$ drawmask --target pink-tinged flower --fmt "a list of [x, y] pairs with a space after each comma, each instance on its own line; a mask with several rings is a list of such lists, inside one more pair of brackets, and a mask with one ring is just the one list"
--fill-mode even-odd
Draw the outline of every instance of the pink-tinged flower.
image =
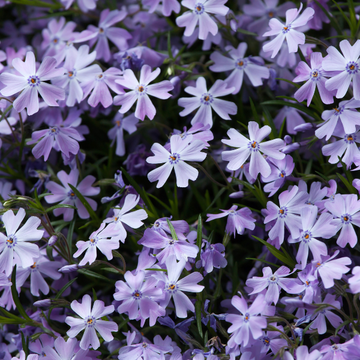
[[91, 297], [87, 294], [82, 297], [82, 304], [75, 300], [71, 304], [71, 309], [81, 318], [76, 318], [69, 316], [66, 317], [65, 321], [71, 328], [67, 331], [67, 335], [71, 338], [75, 338], [79, 332], [85, 329], [85, 331], [80, 342], [80, 348], [87, 351], [90, 345], [96, 350], [100, 346], [100, 342], [96, 333], [96, 330], [105, 341], [110, 341], [114, 339], [113, 335], [110, 333], [118, 331], [118, 326], [115, 322], [102, 320], [101, 318], [114, 312], [114, 305], [104, 306], [104, 302], [100, 300], [95, 300], [93, 307], [91, 305]]
[[334, 218], [331, 223], [331, 224], [336, 226], [338, 231], [341, 229], [340, 235], [338, 236], [337, 243], [340, 247], [345, 247], [348, 243], [353, 248], [357, 244], [358, 240], [355, 230], [353, 226], [354, 225], [358, 227], [360, 226], [360, 202], [356, 194], [347, 194], [345, 195], [337, 194], [333, 201], [328, 201], [324, 203], [325, 207], [329, 212], [333, 214]]
[[348, 40], [343, 40], [339, 43], [342, 54], [333, 46], [327, 47], [328, 56], [324, 59], [322, 64], [324, 70], [337, 73], [338, 74], [327, 80], [325, 86], [330, 91], [336, 91], [336, 98], [343, 98], [346, 94], [352, 80], [353, 80], [353, 91], [355, 100], [360, 100], [360, 66], [359, 62], [360, 50], [360, 40], [357, 40], [355, 44], [351, 45]]
[[[91, 353], [95, 353], [95, 351], [91, 351], [89, 354], [89, 349], [84, 350], [79, 347], [79, 341], [75, 338], [68, 338], [66, 342], [62, 337], [58, 336], [55, 340], [53, 346], [48, 345], [44, 346], [43, 350], [40, 354], [46, 354], [46, 359], [53, 360], [92, 360], [93, 358]], [[41, 359], [44, 359], [43, 355], [42, 355]]]
[[63, 68], [56, 68], [56, 60], [51, 57], [46, 57], [41, 64], [37, 71], [35, 57], [33, 52], [28, 52], [24, 62], [19, 58], [15, 58], [12, 63], [12, 66], [18, 71], [19, 75], [6, 72], [0, 73], [0, 81], [7, 86], [0, 91], [3, 96], [12, 96], [19, 92], [21, 92], [14, 101], [13, 105], [17, 112], [21, 112], [25, 108], [27, 108], [27, 114], [32, 115], [39, 111], [39, 104], [38, 93], [48, 106], [58, 106], [56, 100], [63, 100], [65, 96], [64, 90], [58, 87], [45, 82], [45, 81], [52, 80], [63, 73]]
[[267, 288], [265, 296], [265, 301], [269, 304], [273, 303], [276, 305], [279, 299], [279, 295], [282, 288], [284, 290], [290, 294], [295, 294], [300, 293], [303, 287], [296, 279], [292, 278], [284, 278], [292, 274], [295, 270], [292, 272], [285, 266], [281, 266], [274, 274], [269, 266], [262, 269], [263, 277], [258, 277], [254, 276], [246, 281], [246, 285], [253, 288], [253, 291], [249, 295], [257, 294], [261, 292]]
[[222, 152], [222, 159], [229, 162], [227, 166], [229, 170], [235, 171], [239, 169], [246, 161], [250, 156], [250, 166], [249, 170], [250, 176], [256, 179], [259, 173], [266, 178], [271, 174], [271, 168], [270, 166], [261, 153], [278, 160], [285, 158], [285, 154], [279, 151], [285, 144], [282, 139], [276, 139], [261, 143], [262, 140], [270, 134], [271, 128], [266, 125], [259, 129], [259, 125], [253, 121], [249, 121], [248, 128], [250, 140], [246, 138], [235, 129], [228, 130], [227, 134], [231, 140], [223, 139], [222, 142], [227, 145], [238, 149]]
[[307, 106], [309, 106], [314, 95], [316, 87], [318, 89], [319, 93], [321, 99], [324, 104], [329, 104], [333, 103], [333, 93], [326, 89], [325, 84], [327, 79], [325, 76], [327, 75], [322, 66], [323, 59], [321, 53], [316, 52], [311, 54], [310, 63], [311, 69], [306, 62], [302, 61], [299, 63], [295, 70], [297, 77], [293, 79], [293, 82], [299, 82], [306, 81], [306, 83], [302, 86], [295, 92], [294, 96], [297, 101], [301, 102], [307, 99]]
[[307, 360], [316, 360], [320, 359], [320, 354], [319, 350], [315, 349], [315, 350], [309, 353], [309, 348], [305, 345], [304, 345], [297, 348], [295, 358], [293, 357], [289, 351], [285, 351], [284, 353], [283, 360], [292, 360], [296, 359]]
[[315, 274], [316, 276], [320, 276], [321, 279], [326, 290], [334, 286], [334, 279], [340, 280], [344, 274], [346, 274], [350, 269], [345, 265], [350, 265], [352, 262], [349, 257], [345, 257], [334, 259], [339, 254], [339, 250], [336, 250], [332, 256], [321, 256], [321, 260], [313, 261], [313, 265], [316, 267]]
[[39, 249], [37, 245], [29, 243], [29, 241], [36, 241], [42, 238], [44, 231], [36, 229], [40, 226], [40, 219], [32, 215], [21, 228], [20, 223], [24, 220], [26, 214], [24, 209], [20, 208], [15, 216], [12, 210], [6, 211], [2, 217], [2, 221], [5, 225], [6, 235], [0, 232], [0, 273], [3, 272], [8, 276], [10, 275], [15, 264], [21, 265], [23, 267], [27, 267], [32, 265], [35, 259], [39, 257]]
[[352, 274], [353, 276], [348, 279], [348, 283], [349, 285], [350, 291], [354, 294], [360, 293], [360, 266], [355, 266], [352, 270]]
[[84, 95], [83, 90], [80, 85], [80, 83], [87, 82], [89, 78], [101, 73], [102, 73], [100, 66], [96, 64], [89, 66], [95, 59], [96, 55], [96, 51], [89, 54], [89, 45], [82, 45], [78, 50], [74, 49], [67, 53], [63, 67], [65, 67], [59, 77], [52, 80], [54, 84], [66, 90], [67, 94], [66, 105], [70, 107], [74, 106], [76, 102], [79, 103], [83, 100]]
[[145, 321], [149, 318], [149, 325], [154, 326], [158, 317], [165, 315], [165, 309], [157, 303], [163, 296], [163, 290], [157, 287], [158, 280], [154, 277], [145, 278], [145, 271], [138, 271], [136, 275], [134, 275], [129, 271], [127, 271], [124, 276], [126, 283], [123, 281], [117, 281], [115, 285], [116, 289], [114, 296], [115, 300], [122, 302], [116, 310], [121, 314], [127, 312], [130, 320], [141, 319], [141, 326], [144, 326]]
[[176, 12], [174, 13], [179, 13], [181, 7], [178, 1], [179, 0], [142, 0], [144, 8], [145, 7], [149, 7], [148, 12], [151, 13], [155, 12], [158, 8], [161, 1], [162, 5], [161, 10], [163, 15], [167, 17], [169, 17], [170, 16], [172, 11]]
[[201, 251], [200, 260], [196, 264], [197, 268], [204, 267], [205, 272], [208, 273], [212, 272], [214, 268], [225, 268], [227, 265], [227, 261], [225, 258], [225, 246], [220, 243], [211, 244], [207, 241], [203, 239], [203, 248]]
[[198, 176], [198, 170], [186, 163], [185, 161], [202, 161], [206, 158], [206, 154], [200, 151], [206, 146], [201, 140], [192, 141], [192, 135], [183, 140], [180, 135], [173, 135], [170, 139], [170, 145], [171, 147], [170, 152], [158, 143], [153, 144], [151, 150], [155, 156], [148, 157], [146, 161], [151, 164], [158, 164], [165, 163], [161, 166], [153, 170], [148, 173], [148, 178], [150, 182], [158, 181], [156, 187], [159, 188], [164, 185], [173, 169], [174, 169], [176, 177], [176, 183], [178, 187], [187, 187], [189, 180], [195, 181]]
[[97, 255], [97, 249], [106, 256], [109, 261], [113, 258], [112, 251], [118, 249], [119, 247], [118, 231], [114, 226], [110, 225], [105, 228], [106, 224], [102, 223], [99, 229], [93, 232], [90, 236], [88, 241], [78, 241], [75, 246], [79, 249], [72, 255], [76, 258], [78, 257], [86, 250], [84, 258], [80, 261], [79, 265], [82, 266], [87, 264], [91, 265], [96, 259]]
[[127, 233], [125, 229], [123, 223], [131, 228], [136, 229], [142, 226], [143, 224], [142, 220], [146, 219], [148, 216], [144, 209], [137, 210], [132, 212], [129, 212], [138, 204], [140, 200], [140, 196], [132, 194], [128, 194], [125, 198], [122, 208], [113, 208], [114, 214], [112, 217], [104, 219], [104, 223], [111, 223], [113, 228], [117, 233], [117, 239], [124, 243], [127, 236]]
[[196, 87], [189, 86], [184, 89], [185, 92], [195, 96], [194, 98], [180, 98], [178, 101], [179, 106], [184, 107], [184, 110], [180, 112], [179, 116], [186, 116], [199, 107], [199, 109], [190, 124], [201, 123], [205, 125], [213, 126], [212, 115], [212, 108], [222, 119], [231, 120], [228, 114], [235, 115], [237, 112], [237, 107], [235, 103], [219, 99], [217, 97], [228, 95], [232, 93], [234, 89], [233, 86], [229, 88], [227, 83], [222, 80], [217, 80], [208, 92], [206, 85], [206, 81], [203, 77], [199, 77], [196, 82]]
[[263, 79], [267, 79], [271, 76], [268, 67], [259, 64], [263, 60], [259, 57], [244, 57], [244, 56], [248, 46], [245, 42], [239, 44], [238, 48], [236, 49], [230, 45], [225, 47], [226, 52], [230, 57], [222, 55], [220, 52], [215, 52], [211, 54], [210, 59], [215, 63], [208, 68], [214, 72], [232, 71], [232, 73], [224, 80], [230, 88], [234, 88], [232, 94], [236, 94], [240, 91], [243, 82], [244, 74], [248, 77], [251, 83], [255, 87], [263, 85]]
[[286, 39], [288, 47], [289, 53], [296, 52], [298, 51], [298, 45], [305, 44], [305, 35], [295, 29], [299, 27], [303, 26], [312, 18], [314, 14], [314, 10], [309, 7], [305, 9], [303, 13], [299, 16], [303, 6], [302, 2], [298, 11], [295, 7], [286, 11], [286, 20], [285, 24], [281, 23], [278, 19], [272, 18], [269, 23], [271, 30], [270, 30], [263, 34], [263, 36], [270, 36], [277, 35], [274, 39], [270, 41], [263, 46], [263, 50], [266, 52], [272, 51], [272, 58], [276, 56], [280, 49], [285, 39]]
[[355, 109], [360, 107], [360, 100], [350, 99], [352, 100], [344, 101], [340, 102], [339, 105], [332, 110], [325, 110], [322, 114], [322, 118], [325, 122], [319, 125], [320, 127], [315, 131], [315, 135], [321, 140], [325, 135], [327, 141], [333, 135], [336, 128], [337, 124], [341, 124], [346, 134], [356, 133], [356, 125], [360, 126], [360, 113]]
[[166, 263], [167, 275], [164, 276], [164, 290], [165, 296], [164, 300], [159, 303], [166, 308], [171, 298], [174, 301], [176, 316], [180, 318], [187, 318], [187, 310], [195, 312], [195, 308], [193, 303], [190, 300], [182, 291], [196, 293], [201, 292], [204, 288], [204, 286], [196, 284], [203, 280], [203, 276], [198, 272], [193, 272], [179, 280], [187, 262], [184, 258], [177, 263], [175, 256], [171, 256], [167, 258]]
[[23, 351], [25, 350], [21, 350], [19, 354], [19, 357], [14, 357], [10, 360], [39, 360], [39, 356], [37, 354], [33, 354], [26, 356], [25, 352]]
[[299, 272], [298, 274], [298, 278], [302, 283], [304, 288], [300, 291], [298, 292], [302, 294], [302, 301], [308, 304], [312, 304], [314, 299], [319, 291], [319, 285], [318, 287], [319, 282], [315, 276], [313, 274], [313, 270], [311, 264], [309, 264], [304, 270]]
[[263, 294], [259, 294], [249, 308], [245, 299], [236, 295], [232, 297], [231, 303], [240, 313], [240, 315], [236, 314], [228, 314], [225, 320], [233, 324], [228, 328], [228, 333], [232, 333], [230, 340], [228, 342], [228, 346], [232, 348], [238, 345], [246, 347], [248, 344], [252, 344], [254, 340], [260, 338], [263, 334], [263, 329], [267, 327], [267, 322], [265, 317], [261, 315], [266, 306], [266, 302]]
[[226, 232], [233, 235], [235, 238], [235, 233], [242, 235], [246, 228], [251, 230], [255, 230], [255, 225], [256, 219], [253, 218], [251, 210], [245, 207], [237, 210], [238, 206], [234, 205], [228, 210], [219, 209], [223, 212], [219, 214], [207, 214], [208, 218], [206, 221], [207, 222], [224, 217], [228, 216], [226, 228]]
[[199, 39], [204, 40], [206, 39], [209, 33], [216, 35], [218, 31], [218, 27], [216, 23], [210, 15], [219, 15], [224, 16], [229, 12], [229, 8], [223, 5], [228, 1], [226, 0], [183, 0], [181, 3], [182, 5], [191, 10], [186, 12], [182, 15], [177, 18], [175, 23], [180, 27], [186, 27], [184, 34], [186, 36], [191, 36], [194, 31], [198, 23], [199, 25]]
[[[52, 194], [45, 197], [46, 202], [52, 204], [61, 201], [60, 204], [66, 204], [76, 206], [78, 215], [82, 219], [86, 219], [90, 217], [88, 211], [70, 187], [69, 184], [73, 185], [84, 197], [94, 211], [97, 209], [97, 202], [87, 196], [94, 196], [100, 193], [100, 187], [92, 187], [92, 185], [96, 180], [94, 176], [89, 175], [86, 177], [78, 184], [79, 171], [75, 169], [68, 174], [63, 170], [57, 173], [58, 178], [62, 184], [62, 186], [50, 180], [46, 185], [46, 187]], [[74, 209], [70, 208], [58, 208], [53, 211], [55, 216], [63, 215], [65, 221], [71, 221], [74, 216]]]
[[135, 77], [134, 72], [130, 69], [126, 69], [123, 75], [123, 79], [116, 80], [116, 82], [126, 88], [132, 90], [125, 94], [121, 94], [114, 97], [114, 105], [122, 105], [119, 112], [123, 114], [127, 112], [138, 99], [136, 107], [135, 114], [136, 117], [143, 120], [147, 115], [151, 121], [156, 113], [156, 109], [150, 99], [149, 95], [165, 100], [172, 96], [168, 92], [174, 89], [170, 81], [166, 80], [160, 82], [160, 83], [150, 85], [148, 84], [157, 78], [160, 73], [160, 69], [158, 68], [152, 72], [150, 66], [145, 64], [141, 69], [139, 82]]
[[[86, 13], [87, 12], [90, 10], [92, 10], [96, 9], [96, 2], [99, 0], [77, 0], [77, 3], [81, 11]], [[72, 4], [73, 4], [74, 0], [60, 0], [60, 2], [64, 5], [66, 10], [69, 9]]]

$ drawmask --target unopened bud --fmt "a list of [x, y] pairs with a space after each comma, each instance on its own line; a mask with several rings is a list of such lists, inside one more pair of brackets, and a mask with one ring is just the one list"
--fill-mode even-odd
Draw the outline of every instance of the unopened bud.
[[43, 300], [39, 300], [33, 303], [34, 306], [37, 307], [49, 307], [51, 304], [51, 300], [49, 299], [45, 299]]
[[66, 265], [59, 269], [58, 271], [62, 273], [69, 273], [77, 271], [80, 267], [76, 264], [72, 264], [70, 265]]
[[311, 129], [312, 127], [313, 129], [313, 125], [310, 123], [305, 123], [300, 125], [299, 125], [294, 128], [295, 131], [298, 132], [303, 132]]
[[287, 135], [285, 135], [284, 140], [287, 146], [288, 145], [292, 143], [292, 139], [291, 136]]
[[292, 144], [285, 146], [282, 150], [283, 153], [288, 154], [299, 149], [300, 148], [300, 144], [298, 143], [292, 143]]
[[55, 235], [52, 235], [49, 240], [48, 243], [49, 246], [54, 246], [56, 243], [58, 239], [59, 238]]

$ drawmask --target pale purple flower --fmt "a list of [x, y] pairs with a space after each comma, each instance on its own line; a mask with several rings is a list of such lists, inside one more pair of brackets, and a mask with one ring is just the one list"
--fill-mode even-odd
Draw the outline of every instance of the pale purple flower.
[[115, 81], [125, 88], [132, 90], [125, 94], [121, 94], [114, 97], [114, 105], [122, 105], [119, 112], [123, 114], [130, 110], [133, 104], [137, 101], [135, 116], [143, 121], [146, 115], [151, 121], [156, 113], [156, 109], [149, 97], [149, 95], [165, 100], [172, 96], [168, 92], [174, 89], [170, 81], [165, 80], [155, 84], [149, 85], [149, 83], [156, 79], [160, 73], [160, 67], [152, 71], [150, 66], [145, 64], [141, 69], [140, 76], [140, 80], [137, 80], [132, 70], [126, 69], [123, 74], [123, 78]]
[[300, 114], [304, 115], [303, 114], [303, 113], [297, 109], [291, 106], [284, 106], [277, 114], [274, 119], [274, 123], [277, 129], [280, 130], [282, 125], [285, 120], [286, 122], [286, 130], [288, 134], [296, 134], [297, 132], [298, 131], [294, 129], [298, 126], [306, 123]]
[[118, 249], [119, 247], [118, 231], [113, 225], [109, 225], [105, 228], [106, 224], [101, 222], [99, 229], [93, 232], [90, 236], [88, 241], [78, 241], [75, 246], [79, 249], [72, 255], [76, 258], [78, 257], [86, 250], [84, 258], [80, 261], [79, 265], [82, 266], [87, 264], [91, 265], [96, 259], [97, 255], [97, 249], [106, 256], [109, 261], [113, 258], [112, 251]]
[[[86, 13], [87, 12], [90, 10], [92, 10], [96, 9], [96, 2], [99, 0], [77, 0], [77, 3], [81, 11]], [[64, 5], [66, 10], [69, 9], [72, 4], [73, 4], [74, 0], [60, 0], [60, 2]]]
[[260, 62], [262, 58], [256, 57], [244, 57], [246, 51], [248, 46], [246, 42], [241, 42], [237, 49], [236, 49], [230, 45], [226, 46], [225, 49], [230, 58], [221, 54], [220, 52], [215, 52], [211, 54], [210, 59], [215, 63], [208, 68], [214, 72], [232, 71], [230, 75], [224, 80], [228, 85], [229, 88], [234, 87], [232, 94], [237, 94], [240, 90], [242, 86], [244, 74], [248, 77], [251, 83], [255, 87], [263, 85], [263, 79], [268, 79], [270, 76], [270, 70]]
[[211, 33], [212, 35], [216, 35], [218, 31], [218, 27], [216, 23], [210, 15], [219, 15], [224, 16], [229, 12], [229, 8], [223, 5], [228, 1], [226, 0], [183, 0], [181, 3], [182, 5], [191, 10], [186, 12], [180, 16], [176, 20], [176, 24], [180, 27], [186, 27], [184, 34], [186, 36], [191, 36], [194, 31], [196, 26], [199, 24], [199, 39], [204, 40], [207, 38], [208, 33]]
[[249, 295], [257, 294], [258, 293], [263, 292], [263, 290], [267, 288], [265, 296], [265, 301], [269, 304], [273, 303], [276, 305], [279, 299], [281, 289], [284, 289], [287, 293], [292, 294], [296, 294], [300, 292], [302, 288], [302, 286], [296, 279], [292, 278], [285, 278], [293, 273], [286, 266], [282, 266], [273, 273], [270, 267], [265, 267], [262, 269], [263, 277], [258, 277], [254, 276], [246, 281], [246, 285], [253, 288], [253, 291]]
[[313, 271], [311, 264], [309, 264], [304, 270], [299, 272], [298, 274], [298, 278], [303, 284], [303, 289], [298, 292], [302, 294], [302, 301], [308, 304], [312, 304], [314, 299], [318, 294], [320, 289], [318, 285], [319, 285], [319, 283], [316, 277], [314, 276]]
[[81, 318], [76, 318], [69, 316], [66, 317], [65, 321], [71, 328], [67, 331], [67, 335], [71, 338], [76, 337], [80, 331], [85, 330], [85, 331], [80, 342], [81, 349], [86, 350], [88, 349], [90, 345], [96, 350], [100, 346], [100, 342], [96, 333], [96, 330], [105, 341], [110, 341], [114, 338], [111, 332], [118, 332], [118, 326], [115, 322], [102, 320], [101, 318], [114, 312], [114, 305], [104, 306], [104, 302], [100, 300], [95, 300], [93, 307], [91, 305], [91, 297], [87, 294], [82, 297], [82, 304], [75, 300], [71, 302], [71, 309]]
[[[327, 197], [328, 188], [324, 186], [323, 188], [322, 185], [324, 185], [320, 182], [313, 182], [310, 187], [310, 191], [309, 191], [307, 200], [304, 203], [308, 205], [315, 205], [319, 207], [322, 211], [324, 202], [323, 200], [326, 195]], [[300, 191], [303, 191], [307, 193], [307, 185], [304, 180], [300, 180], [298, 185]]]
[[320, 359], [320, 354], [319, 350], [316, 349], [310, 353], [308, 348], [305, 344], [296, 348], [296, 354], [295, 359], [288, 350], [284, 352], [283, 360], [292, 360], [296, 359], [300, 360], [316, 360]]
[[[75, 169], [68, 174], [63, 170], [57, 173], [57, 176], [63, 186], [50, 180], [46, 185], [46, 188], [53, 194], [45, 197], [46, 202], [52, 204], [60, 201], [60, 204], [66, 204], [76, 206], [78, 215], [82, 219], [88, 219], [90, 216], [87, 210], [80, 200], [73, 191], [68, 184], [72, 185], [82, 194], [93, 210], [97, 210], [97, 202], [87, 196], [94, 196], [100, 193], [100, 187], [92, 187], [92, 185], [96, 179], [91, 175], [86, 176], [78, 185], [79, 171]], [[64, 221], [71, 221], [74, 216], [74, 209], [70, 208], [58, 208], [53, 211], [55, 216], [64, 215]]]
[[92, 360], [91, 352], [90, 354], [88, 349], [84, 350], [79, 347], [79, 341], [75, 338], [68, 338], [66, 342], [62, 337], [58, 336], [55, 340], [53, 346], [48, 345], [44, 346], [43, 352], [47, 357], [41, 357], [42, 360], [46, 359], [47, 360]]
[[39, 104], [38, 93], [48, 106], [58, 106], [57, 100], [63, 100], [65, 97], [64, 90], [54, 85], [45, 82], [45, 81], [52, 80], [63, 73], [63, 68], [56, 68], [56, 60], [51, 57], [46, 57], [41, 64], [37, 71], [34, 53], [30, 51], [26, 54], [26, 58], [24, 62], [19, 58], [15, 58], [12, 63], [12, 66], [18, 71], [19, 75], [8, 72], [3, 72], [0, 76], [0, 81], [7, 86], [0, 91], [3, 96], [10, 96], [21, 92], [14, 101], [13, 105], [17, 112], [21, 112], [25, 108], [27, 108], [27, 115], [33, 115], [39, 111]]
[[342, 52], [342, 54], [333, 46], [328, 47], [327, 50], [328, 56], [324, 59], [322, 64], [325, 71], [329, 71], [337, 73], [336, 75], [327, 80], [325, 86], [330, 91], [336, 90], [336, 97], [341, 99], [345, 96], [352, 80], [353, 80], [353, 91], [355, 100], [360, 100], [360, 65], [359, 61], [360, 51], [360, 40], [357, 40], [355, 44], [351, 45], [348, 40], [342, 40], [339, 45]]
[[26, 356], [25, 352], [23, 351], [25, 350], [21, 350], [19, 353], [19, 357], [14, 357], [10, 360], [39, 360], [39, 356], [37, 354], [33, 354]]
[[[0, 121], [0, 135], [8, 135], [12, 134], [12, 130], [14, 130], [13, 126], [17, 123], [17, 119], [16, 119], [13, 117], [9, 117], [8, 116], [7, 121], [4, 119]], [[10, 127], [9, 125], [10, 123]]]
[[203, 290], [204, 286], [196, 284], [203, 280], [203, 276], [198, 272], [193, 272], [179, 280], [180, 277], [186, 264], [186, 260], [182, 259], [177, 263], [175, 256], [169, 256], [166, 260], [167, 275], [164, 276], [164, 287], [165, 299], [160, 304], [166, 308], [171, 298], [174, 301], [176, 316], [180, 318], [187, 318], [187, 310], [195, 312], [195, 308], [193, 303], [190, 300], [182, 291], [199, 293]]
[[162, 5], [161, 10], [163, 15], [167, 17], [169, 17], [170, 16], [172, 11], [176, 12], [174, 13], [179, 13], [181, 7], [178, 1], [179, 0], [142, 0], [144, 7], [149, 7], [148, 12], [151, 13], [155, 12], [158, 8], [161, 1]]
[[310, 7], [306, 8], [300, 16], [299, 15], [304, 5], [301, 2], [299, 10], [295, 8], [286, 11], [286, 20], [285, 24], [281, 23], [278, 19], [272, 18], [269, 23], [271, 30], [270, 30], [263, 34], [263, 36], [271, 36], [276, 35], [276, 37], [262, 47], [265, 52], [273, 51], [271, 57], [274, 58], [279, 51], [285, 39], [286, 39], [288, 46], [289, 53], [296, 52], [298, 51], [298, 45], [305, 43], [305, 35], [295, 29], [299, 27], [303, 26], [312, 18], [314, 14], [314, 10]]
[[27, 267], [32, 265], [35, 259], [39, 257], [39, 247], [35, 244], [29, 243], [29, 241], [36, 241], [42, 238], [44, 230], [38, 230], [40, 223], [40, 218], [33, 216], [32, 215], [21, 228], [20, 225], [24, 219], [26, 214], [24, 209], [20, 208], [15, 216], [12, 210], [6, 211], [2, 217], [2, 221], [5, 225], [6, 235], [0, 232], [0, 272], [4, 272], [8, 276], [10, 275], [15, 264], [21, 265], [23, 267]]
[[350, 291], [354, 294], [360, 293], [360, 266], [355, 266], [352, 270], [352, 274], [353, 276], [348, 279], [348, 283], [349, 285]]
[[360, 126], [360, 113], [355, 109], [360, 107], [360, 100], [350, 99], [352, 100], [344, 101], [340, 102], [338, 107], [336, 107], [332, 110], [325, 110], [322, 114], [322, 118], [325, 122], [319, 125], [320, 127], [315, 131], [315, 135], [321, 140], [325, 135], [327, 141], [334, 133], [337, 125], [341, 124], [346, 134], [356, 133], [356, 125]]
[[255, 225], [256, 219], [252, 217], [252, 213], [251, 210], [245, 207], [237, 210], [238, 206], [234, 205], [228, 210], [219, 209], [223, 212], [219, 214], [207, 214], [208, 218], [206, 222], [214, 220], [220, 218], [228, 216], [227, 222], [226, 229], [225, 228], [226, 233], [231, 234], [235, 237], [235, 233], [242, 235], [246, 228], [250, 230], [255, 230]]
[[261, 153], [261, 152], [274, 159], [280, 160], [284, 158], [286, 154], [279, 152], [284, 145], [284, 141], [280, 139], [276, 139], [261, 143], [262, 140], [270, 134], [271, 128], [265, 124], [260, 130], [258, 123], [251, 121], [248, 123], [249, 139], [246, 138], [236, 130], [232, 128], [227, 133], [231, 140], [223, 139], [222, 142], [227, 145], [238, 149], [222, 152], [222, 159], [229, 162], [227, 166], [229, 170], [235, 171], [239, 169], [246, 161], [250, 156], [250, 164], [249, 173], [255, 180], [260, 172], [262, 176], [267, 177], [271, 174], [271, 168]]
[[159, 164], [164, 163], [163, 165], [153, 170], [148, 173], [148, 178], [150, 182], [158, 181], [156, 187], [159, 188], [163, 186], [169, 177], [172, 170], [174, 169], [176, 177], [176, 185], [179, 187], [187, 187], [189, 180], [195, 181], [198, 176], [198, 170], [186, 163], [185, 161], [202, 161], [206, 158], [206, 153], [200, 152], [205, 146], [203, 141], [199, 140], [192, 141], [192, 136], [185, 137], [187, 139], [182, 139], [180, 135], [173, 135], [170, 139], [170, 152], [166, 150], [163, 146], [158, 143], [152, 145], [151, 150], [154, 155], [147, 158], [146, 161], [151, 164]]
[[138, 204], [140, 200], [140, 195], [128, 194], [125, 198], [124, 205], [120, 208], [113, 208], [114, 213], [113, 216], [105, 219], [103, 223], [109, 223], [113, 224], [112, 226], [117, 233], [117, 239], [124, 243], [127, 236], [127, 233], [123, 224], [131, 228], [136, 229], [142, 226], [143, 224], [142, 220], [146, 219], [148, 216], [144, 209], [137, 210], [130, 212], [130, 210], [134, 209]]
[[301, 102], [307, 99], [307, 106], [309, 107], [310, 104], [315, 92], [316, 87], [317, 88], [321, 99], [324, 104], [329, 104], [333, 103], [333, 93], [326, 89], [325, 84], [328, 74], [323, 70], [322, 66], [323, 58], [321, 53], [317, 52], [316, 53], [312, 52], [310, 59], [311, 69], [306, 62], [302, 61], [299, 63], [295, 70], [297, 77], [293, 79], [293, 82], [300, 82], [305, 81], [307, 82], [303, 85], [295, 92], [294, 97], [297, 101]]
[[207, 273], [212, 272], [214, 268], [225, 268], [227, 265], [227, 261], [225, 258], [225, 247], [223, 244], [219, 243], [212, 244], [205, 240], [203, 240], [203, 248], [201, 251], [200, 259], [196, 265], [198, 268], [202, 266]]
[[185, 108], [178, 114], [181, 116], [186, 116], [198, 108], [199, 109], [191, 122], [192, 125], [199, 123], [212, 127], [213, 123], [212, 118], [212, 108], [222, 119], [231, 120], [229, 115], [235, 115], [237, 112], [237, 107], [235, 103], [216, 98], [218, 97], [231, 94], [235, 88], [227, 86], [229, 85], [223, 80], [217, 80], [211, 88], [207, 91], [206, 81], [203, 77], [199, 77], [196, 81], [196, 87], [189, 86], [184, 89], [184, 91], [194, 96], [193, 98], [180, 98], [178, 101], [178, 105]]

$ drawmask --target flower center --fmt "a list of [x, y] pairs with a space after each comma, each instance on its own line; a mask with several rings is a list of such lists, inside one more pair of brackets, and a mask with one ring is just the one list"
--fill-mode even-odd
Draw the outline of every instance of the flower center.
[[59, 41], [59, 39], [55, 37], [53, 40], [53, 44], [57, 44]]
[[348, 144], [353, 144], [356, 140], [356, 135], [354, 134], [346, 134], [344, 137], [344, 141]]
[[200, 99], [200, 102], [205, 105], [210, 105], [213, 101], [213, 97], [212, 95], [208, 93], [204, 93]]
[[283, 27], [282, 32], [284, 34], [288, 33], [290, 31], [291, 27], [291, 25], [287, 25]]
[[169, 162], [173, 165], [178, 163], [180, 159], [180, 155], [176, 153], [174, 153], [170, 155], [169, 158]]
[[141, 291], [137, 290], [136, 290], [132, 293], [132, 297], [136, 300], [140, 300], [142, 298], [142, 294]]
[[270, 338], [266, 336], [263, 338], [263, 341], [264, 345], [269, 346], [270, 344]]
[[70, 79], [74, 79], [76, 76], [76, 71], [74, 68], [72, 71], [68, 71], [68, 78]]
[[281, 207], [278, 212], [279, 217], [282, 218], [286, 218], [288, 210], [286, 207]]
[[76, 200], [77, 198], [76, 194], [71, 190], [70, 190], [67, 195], [68, 195], [68, 197], [72, 200]]
[[286, 175], [284, 170], [282, 170], [279, 175], [279, 177], [284, 178]]
[[59, 132], [59, 128], [55, 126], [54, 127], [50, 127], [49, 130], [48, 134], [55, 137]]
[[8, 248], [12, 248], [15, 247], [16, 243], [17, 243], [15, 235], [12, 235], [8, 236], [6, 240], [6, 244]]
[[37, 75], [33, 75], [28, 78], [28, 85], [31, 87], [35, 87], [39, 85], [40, 84], [40, 80], [38, 76]]
[[204, 13], [205, 9], [203, 4], [201, 3], [197, 3], [196, 5], [195, 3], [195, 6], [194, 10], [195, 14], [200, 15]]
[[92, 317], [89, 317], [86, 321], [86, 325], [89, 327], [94, 327], [94, 326], [96, 322], [95, 318], [91, 316]]
[[104, 33], [104, 29], [100, 27], [99, 29], [99, 33], [102, 34]]
[[250, 141], [248, 144], [248, 148], [251, 150], [249, 151], [256, 152], [260, 150], [260, 146], [258, 142], [254, 140], [255, 141]]
[[312, 236], [311, 232], [307, 230], [307, 231], [304, 232], [301, 239], [306, 243], [310, 242], [310, 241], [312, 237]]
[[275, 275], [273, 275], [269, 277], [269, 281], [273, 283], [276, 283], [277, 281], [277, 276]]
[[247, 322], [249, 321], [250, 315], [249, 313], [245, 313], [244, 317], [244, 321]]
[[271, 18], [275, 17], [274, 16], [274, 12], [273, 11], [269, 11], [268, 13], [268, 17]]
[[341, 217], [341, 221], [343, 224], [347, 224], [351, 223], [352, 219], [352, 216], [346, 213], [347, 214], [343, 214]]
[[136, 89], [136, 91], [135, 89], [137, 95], [140, 96], [144, 96], [142, 95], [146, 94], [147, 88], [145, 85], [140, 84]]
[[97, 75], [96, 79], [99, 81], [99, 80], [103, 80], [104, 76], [102, 72], [101, 74]]
[[168, 283], [165, 288], [166, 291], [172, 294], [175, 293], [176, 293], [177, 289], [177, 287], [176, 283]]
[[247, 59], [239, 58], [238, 58], [235, 63], [235, 67], [240, 70], [242, 70], [246, 68], [248, 62]]
[[350, 61], [346, 66], [346, 71], [350, 74], [354, 74], [358, 73], [359, 67], [359, 66], [356, 62], [352, 61]]

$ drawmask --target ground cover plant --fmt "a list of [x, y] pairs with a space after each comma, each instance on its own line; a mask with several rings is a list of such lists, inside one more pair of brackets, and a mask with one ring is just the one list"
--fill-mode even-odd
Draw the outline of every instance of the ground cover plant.
[[360, 245], [358, 241], [360, 222], [360, 149], [360, 4], [353, 1], [203, 0], [0, 0], [0, 359], [5, 360], [111, 360], [210, 360], [231, 359], [254, 360], [360, 360]]

